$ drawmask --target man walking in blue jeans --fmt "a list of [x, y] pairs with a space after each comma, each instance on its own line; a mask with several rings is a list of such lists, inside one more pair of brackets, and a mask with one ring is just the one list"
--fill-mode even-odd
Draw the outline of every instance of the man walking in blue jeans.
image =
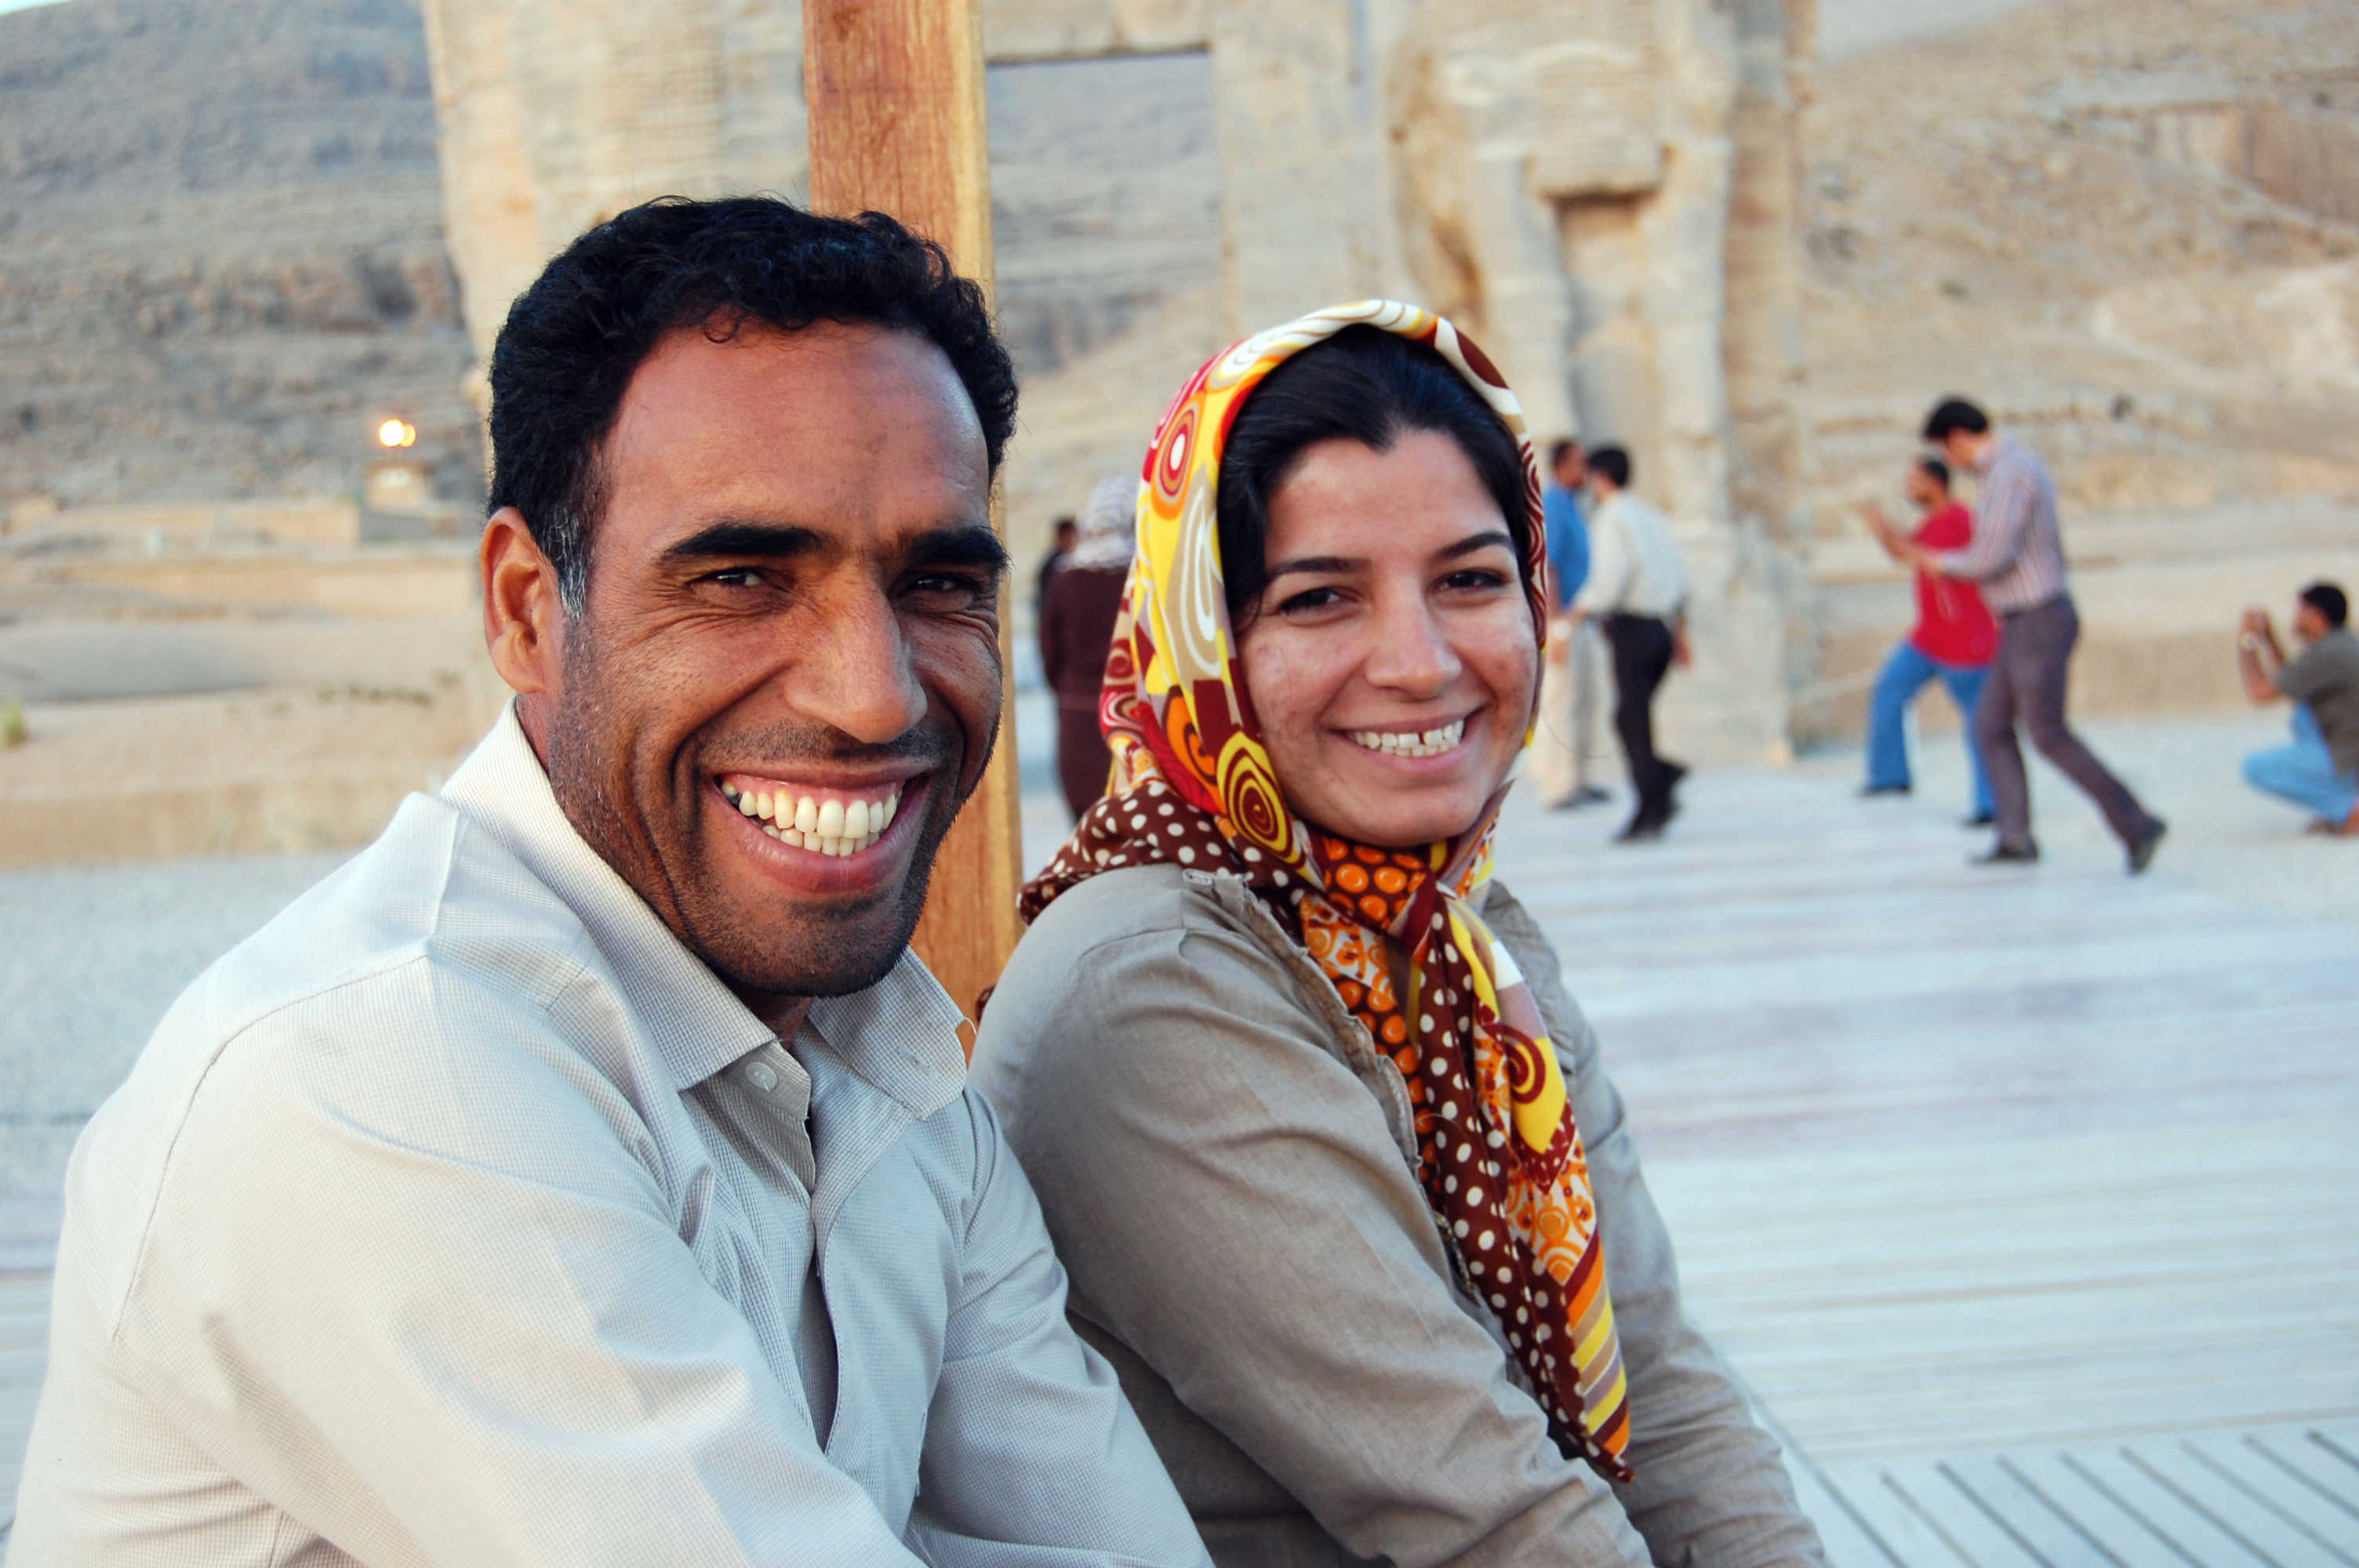
[[2244, 777], [2255, 787], [2308, 807], [2313, 817], [2305, 831], [2324, 836], [2359, 837], [2359, 642], [2347, 628], [2348, 598], [2339, 586], [2322, 581], [2304, 589], [2298, 601], [2292, 629], [2305, 645], [2299, 655], [2288, 660], [2266, 610], [2246, 610], [2238, 641], [2240, 674], [2248, 695], [2256, 706], [2291, 699], [2293, 743], [2256, 752], [2244, 759]]
[[1975, 864], [2000, 865], [2036, 862], [2039, 852], [2031, 834], [2028, 784], [2017, 732], [2019, 724], [2039, 752], [2092, 798], [2124, 847], [2129, 873], [2143, 873], [2167, 829], [2071, 730], [2064, 718], [2069, 661], [2081, 627], [2067, 585], [2054, 484], [2043, 462], [2020, 443], [1995, 433], [1984, 412], [1968, 401], [1949, 398], [1930, 413], [1921, 435], [1955, 467], [1969, 467], [1979, 476], [1978, 519], [1970, 545], [1940, 552], [1897, 540], [1886, 541], [1897, 558], [1950, 579], [1975, 582], [2001, 622], [1999, 650], [1976, 707], [1976, 733], [1996, 807], [1997, 842]]
[[[1997, 642], [1997, 625], [1974, 584], [1946, 579], [1920, 568], [1916, 572], [1918, 619], [1909, 635], [1888, 656], [1871, 696], [1864, 796], [1908, 793], [1912, 787], [1904, 723], [1908, 708], [1923, 686], [1939, 676], [1960, 711], [1972, 782], [1973, 806], [1964, 826], [1985, 827], [1996, 820], [1989, 784], [1974, 734], [1974, 712]], [[1950, 495], [1950, 468], [1939, 459], [1925, 457], [1912, 462], [1905, 481], [1905, 492], [1921, 516], [1908, 542], [1933, 552], [1962, 547], [1972, 540], [1972, 515]], [[1877, 503], [1864, 508], [1868, 525], [1891, 554], [1897, 533]]]

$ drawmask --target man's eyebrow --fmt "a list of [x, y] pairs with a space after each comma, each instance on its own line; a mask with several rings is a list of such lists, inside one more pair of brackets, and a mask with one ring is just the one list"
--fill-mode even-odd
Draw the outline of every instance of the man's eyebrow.
[[786, 557], [810, 553], [825, 544], [824, 536], [815, 530], [796, 525], [723, 519], [668, 546], [662, 554], [669, 562], [689, 562], [727, 557]]
[[929, 565], [982, 567], [1005, 572], [1012, 564], [1010, 556], [995, 532], [985, 524], [974, 524], [929, 529], [911, 537], [900, 552], [907, 560]]

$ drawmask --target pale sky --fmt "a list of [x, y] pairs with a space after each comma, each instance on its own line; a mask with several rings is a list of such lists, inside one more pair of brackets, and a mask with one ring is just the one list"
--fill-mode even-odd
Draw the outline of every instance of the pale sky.
[[0, 14], [30, 8], [38, 5], [63, 3], [63, 0], [0, 0]]

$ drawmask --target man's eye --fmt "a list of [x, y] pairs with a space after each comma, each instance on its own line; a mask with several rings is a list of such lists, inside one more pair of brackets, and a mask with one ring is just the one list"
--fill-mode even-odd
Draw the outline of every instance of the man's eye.
[[984, 600], [995, 597], [996, 579], [962, 573], [942, 571], [919, 574], [908, 580], [908, 591], [931, 599], [954, 599], [968, 601]]
[[723, 569], [709, 574], [705, 580], [727, 587], [757, 587], [762, 579], [762, 573], [757, 567], [736, 567]]

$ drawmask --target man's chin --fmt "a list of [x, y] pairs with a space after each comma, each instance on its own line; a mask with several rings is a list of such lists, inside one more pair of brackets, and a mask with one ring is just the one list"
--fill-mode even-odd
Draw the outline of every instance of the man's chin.
[[735, 990], [779, 998], [811, 998], [851, 994], [875, 985], [890, 972], [908, 946], [922, 904], [922, 885], [912, 899], [905, 887], [858, 910], [832, 911], [734, 923], [731, 931], [712, 934], [698, 944], [699, 957]]

